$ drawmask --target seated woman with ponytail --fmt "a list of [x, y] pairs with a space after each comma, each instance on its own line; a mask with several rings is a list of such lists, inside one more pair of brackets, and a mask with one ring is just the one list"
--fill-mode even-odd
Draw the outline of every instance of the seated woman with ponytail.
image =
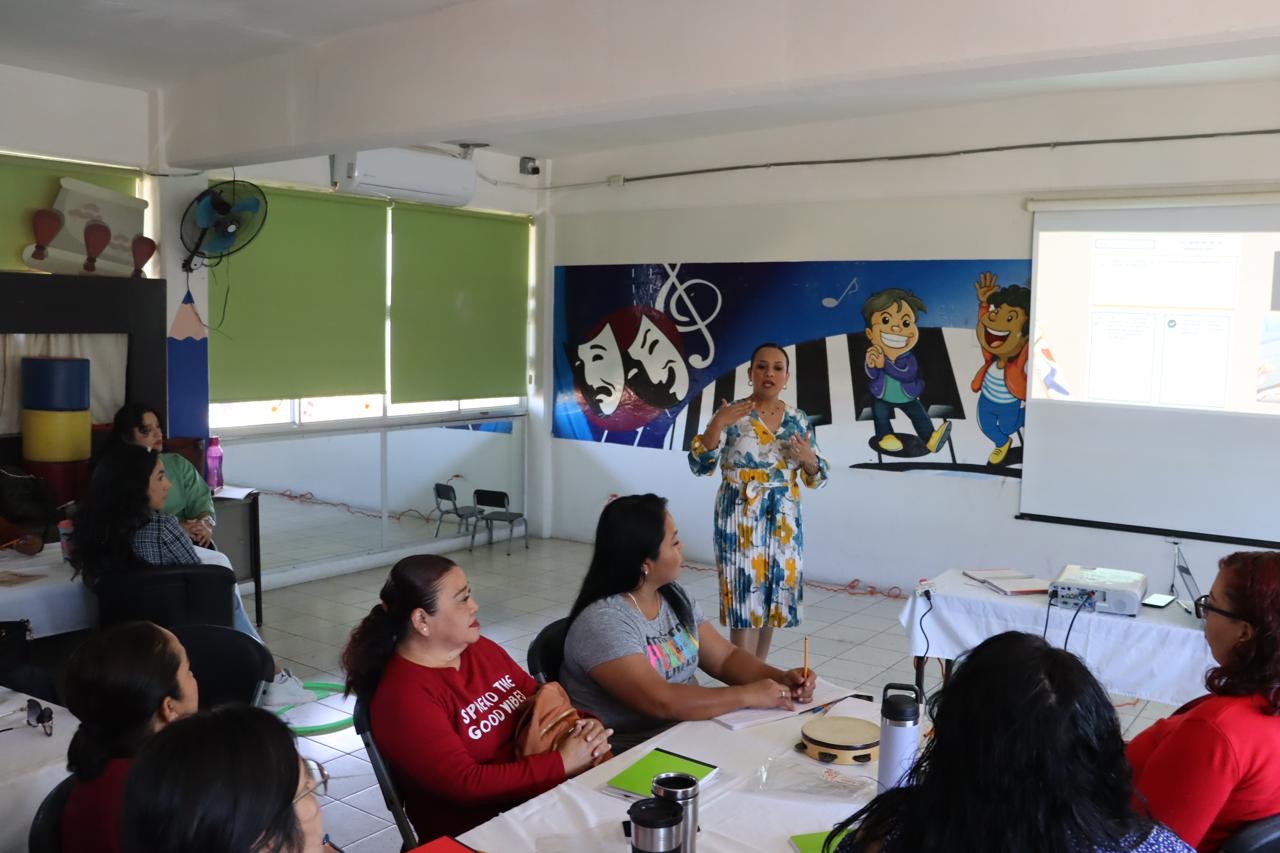
[[397, 783], [409, 818], [423, 842], [445, 835], [458, 835], [588, 769], [609, 752], [608, 732], [598, 720], [580, 720], [558, 750], [518, 758], [516, 747], [518, 721], [539, 686], [498, 644], [481, 636], [478, 608], [462, 569], [443, 556], [415, 555], [396, 562], [380, 593], [380, 602], [353, 632], [343, 654], [347, 690], [368, 704], [372, 734]]
[[118, 625], [87, 642], [73, 654], [65, 674], [64, 699], [68, 708], [81, 722], [68, 748], [68, 768], [76, 780], [62, 815], [62, 850], [66, 853], [111, 853], [122, 850], [121, 816], [126, 778], [137, 750], [150, 736], [168, 724], [198, 710], [198, 687], [189, 667], [185, 649], [172, 633], [146, 621]]

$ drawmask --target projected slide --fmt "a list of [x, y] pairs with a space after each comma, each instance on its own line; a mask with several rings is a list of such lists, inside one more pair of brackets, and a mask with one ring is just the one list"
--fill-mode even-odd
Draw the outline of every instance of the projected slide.
[[[1276, 263], [1280, 233], [1141, 233], [1060, 231], [1040, 233], [1035, 284], [1037, 332], [1052, 340], [1057, 365], [1074, 401], [1280, 414], [1280, 315], [1272, 304], [1279, 298]], [[1047, 397], [1045, 386], [1032, 387], [1032, 397]]]

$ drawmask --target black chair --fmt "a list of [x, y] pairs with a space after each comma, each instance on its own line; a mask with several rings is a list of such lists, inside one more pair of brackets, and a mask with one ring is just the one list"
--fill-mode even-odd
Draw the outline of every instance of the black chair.
[[461, 532], [465, 532], [469, 521], [474, 526], [482, 514], [481, 510], [475, 506], [458, 506], [455, 488], [447, 484], [437, 483], [434, 485], [435, 509], [439, 514], [437, 526], [434, 536], [438, 538], [443, 519], [447, 515], [452, 515], [458, 517]]
[[406, 814], [389, 769], [377, 748], [370, 729], [370, 721], [368, 709], [363, 700], [357, 698], [353, 713], [354, 728], [361, 738], [365, 746], [366, 753], [372, 766], [387, 809], [393, 817], [396, 826], [402, 838], [402, 851], [407, 851], [419, 845], [416, 833]]
[[28, 842], [29, 853], [61, 853], [61, 818], [71, 791], [75, 783], [75, 776], [68, 776], [54, 787], [46, 796], [36, 811], [29, 831]]
[[1280, 853], [1280, 814], [1248, 824], [1228, 840], [1219, 848], [1221, 853]]
[[235, 576], [232, 569], [219, 565], [196, 564], [175, 566], [153, 566], [137, 569], [105, 571], [94, 587], [98, 597], [100, 626], [104, 628], [121, 622], [141, 620], [150, 621], [167, 628], [185, 625], [232, 625]]
[[563, 662], [565, 641], [569, 625], [568, 616], [554, 621], [540, 630], [535, 638], [530, 644], [527, 651], [527, 660], [529, 671], [540, 684], [559, 680], [559, 675]]
[[[509, 511], [510, 499], [506, 492], [480, 489], [474, 491], [474, 503], [482, 512], [478, 519], [486, 522], [489, 545], [493, 540], [493, 521], [499, 521], [509, 523], [511, 534], [508, 539], [507, 554], [511, 554], [511, 541], [514, 537], [514, 528], [517, 522], [522, 522], [524, 530], [524, 544], [528, 550], [528, 525], [523, 513]], [[473, 550], [476, 530], [473, 526], [469, 550]]]
[[199, 686], [199, 707], [203, 710], [230, 703], [258, 705], [263, 691], [274, 675], [274, 660], [268, 649], [253, 637], [231, 628], [215, 625], [186, 625], [173, 628], [173, 632], [186, 649], [190, 668]]

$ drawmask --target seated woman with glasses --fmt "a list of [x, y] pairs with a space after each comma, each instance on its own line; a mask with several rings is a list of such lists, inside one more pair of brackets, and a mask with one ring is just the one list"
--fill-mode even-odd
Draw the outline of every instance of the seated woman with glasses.
[[1237, 552], [1222, 559], [1210, 592], [1196, 600], [1196, 615], [1203, 620], [1205, 637], [1216, 666], [1205, 675], [1208, 694], [1183, 706], [1171, 716], [1147, 728], [1129, 744], [1128, 753], [1138, 791], [1145, 799], [1153, 816], [1168, 825], [1202, 853], [1214, 851], [1246, 824], [1280, 813], [1280, 552]]
[[1136, 814], [1131, 805], [1133, 790], [1118, 719], [1108, 694], [1078, 658], [1030, 634], [1009, 631], [986, 640], [962, 657], [949, 681], [927, 703], [934, 731], [900, 786], [882, 793], [836, 828], [823, 847], [828, 851], [841, 831], [854, 827], [836, 846], [838, 853], [963, 853], [1192, 853], [1170, 830]]
[[87, 641], [73, 653], [64, 676], [63, 701], [80, 723], [68, 748], [68, 768], [76, 779], [61, 817], [62, 850], [66, 853], [120, 851], [120, 817], [126, 777], [141, 745], [157, 731], [198, 709], [198, 690], [183, 647], [172, 633], [147, 621], [118, 625]]
[[[743, 708], [789, 708], [812, 697], [817, 675], [798, 668], [782, 671], [730, 643], [704, 617], [700, 608], [678, 582], [682, 569], [682, 548], [674, 519], [666, 509], [665, 499], [653, 494], [618, 497], [605, 507], [599, 519], [592, 559], [570, 614], [560, 678], [576, 707], [596, 715], [620, 734], [614, 740], [615, 751], [629, 748], [682, 720], [703, 720]], [[697, 684], [698, 669], [731, 686], [709, 687]]]
[[[91, 588], [106, 572], [155, 565], [190, 565], [206, 563], [231, 567], [224, 554], [194, 546], [174, 516], [163, 511], [170, 488], [163, 457], [137, 445], [122, 445], [105, 452], [94, 469], [87, 496], [75, 514], [72, 541], [72, 563]], [[313, 701], [314, 697], [291, 673], [277, 665], [275, 678], [268, 687], [264, 703], [272, 705]], [[259, 641], [263, 641], [245, 612], [237, 586], [233, 585], [233, 628]]]
[[319, 797], [327, 793], [328, 775], [318, 763], [300, 758], [288, 725], [266, 710], [245, 706], [229, 705], [192, 715], [169, 726], [145, 743], [135, 760], [126, 785], [123, 818], [124, 850], [134, 853], [333, 853], [324, 833]]
[[348, 695], [353, 693], [368, 706], [372, 736], [395, 777], [409, 818], [423, 843], [443, 835], [458, 835], [592, 767], [609, 752], [609, 732], [597, 719], [580, 720], [557, 750], [520, 757], [516, 750], [517, 728], [539, 685], [500, 645], [482, 636], [477, 607], [464, 571], [450, 560], [438, 555], [413, 555], [395, 563], [380, 593], [380, 601], [354, 630], [342, 656]]

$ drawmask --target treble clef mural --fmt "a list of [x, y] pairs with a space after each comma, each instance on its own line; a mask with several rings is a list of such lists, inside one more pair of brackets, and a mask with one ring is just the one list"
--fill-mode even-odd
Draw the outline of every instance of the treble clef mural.
[[[697, 354], [689, 356], [689, 365], [695, 368], [705, 368], [715, 359], [715, 342], [709, 328], [711, 322], [719, 315], [722, 305], [722, 298], [719, 288], [703, 278], [692, 278], [682, 282], [679, 278], [680, 264], [665, 263], [664, 267], [667, 273], [667, 278], [657, 296], [655, 307], [675, 320], [680, 333], [697, 332], [701, 334], [707, 350], [705, 355]], [[705, 314], [701, 313], [694, 297], [700, 286], [710, 299], [714, 300]]]

